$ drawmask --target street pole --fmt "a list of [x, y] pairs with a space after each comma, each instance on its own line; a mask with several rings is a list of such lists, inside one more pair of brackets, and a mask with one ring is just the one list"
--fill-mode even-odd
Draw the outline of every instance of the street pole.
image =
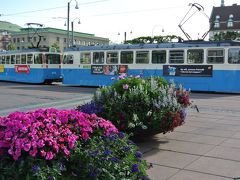
[[69, 18], [70, 14], [70, 2], [68, 2], [68, 6], [67, 17], [67, 47], [70, 47], [69, 36], [69, 23], [70, 19], [69, 21], [70, 16]]
[[124, 44], [126, 44], [126, 34], [128, 33], [124, 32]]
[[71, 41], [72, 45], [71, 43], [72, 47], [74, 44], [74, 24], [73, 26], [74, 22], [74, 21], [71, 22], [72, 34], [72, 43]]

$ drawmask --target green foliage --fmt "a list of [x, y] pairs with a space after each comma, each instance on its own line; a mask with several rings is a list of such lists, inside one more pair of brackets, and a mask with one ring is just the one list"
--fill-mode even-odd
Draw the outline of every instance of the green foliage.
[[165, 133], [172, 130], [183, 123], [185, 118], [183, 115], [182, 109], [190, 105], [188, 93], [183, 88], [177, 89], [172, 84], [168, 84], [165, 79], [157, 77], [152, 77], [147, 79], [143, 79], [134, 77], [125, 77], [118, 81], [117, 81], [111, 86], [98, 89], [95, 94], [92, 102], [101, 106], [103, 110], [96, 112], [96, 114], [111, 121], [119, 130], [132, 134], [136, 137], [145, 134]]
[[229, 40], [233, 40], [240, 39], [240, 33], [231, 31], [226, 31], [228, 32], [221, 32], [217, 34], [215, 34], [213, 38], [210, 39], [210, 41], [218, 41]]
[[8, 45], [7, 50], [16, 50], [17, 49], [15, 44], [12, 43]]
[[50, 48], [52, 51], [53, 52], [55, 52], [60, 51], [60, 47], [58, 43], [55, 43], [51, 45]]
[[169, 35], [165, 36], [153, 36], [155, 37], [148, 36], [140, 37], [130, 40], [126, 41], [126, 43], [133, 44], [145, 44], [158, 43], [169, 42], [173, 42], [171, 41], [175, 39], [179, 40], [177, 39], [182, 39], [181, 37], [174, 35]]

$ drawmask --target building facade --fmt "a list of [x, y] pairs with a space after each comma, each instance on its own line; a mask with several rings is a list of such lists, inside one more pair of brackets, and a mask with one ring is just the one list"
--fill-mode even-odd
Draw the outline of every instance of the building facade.
[[213, 7], [210, 18], [210, 27], [209, 38], [211, 38], [216, 34], [220, 34], [218, 33], [223, 32], [225, 33], [229, 31], [236, 32], [240, 33], [240, 5], [234, 4], [231, 6], [226, 6], [225, 7], [224, 2], [223, 0], [220, 7]]
[[[53, 28], [22, 28], [20, 32], [15, 32], [11, 34], [12, 38], [11, 39], [11, 43], [16, 45], [17, 50], [18, 49], [26, 49], [30, 47], [49, 47], [55, 44], [59, 47], [62, 52], [68, 45], [67, 31], [65, 30]], [[108, 38], [98, 37], [93, 34], [84, 33], [78, 32], [73, 32], [73, 36], [72, 37], [72, 32], [69, 32], [70, 36], [69, 38], [70, 42], [70, 45], [81, 45], [85, 46], [90, 45], [95, 45], [97, 44], [102, 45], [109, 44], [109, 40]], [[73, 38], [73, 42], [72, 44], [72, 40]]]
[[21, 30], [20, 29], [21, 27], [15, 24], [10, 23], [5, 21], [0, 21], [0, 51], [2, 50], [6, 50], [8, 46], [11, 42], [11, 36], [12, 32], [16, 32]]

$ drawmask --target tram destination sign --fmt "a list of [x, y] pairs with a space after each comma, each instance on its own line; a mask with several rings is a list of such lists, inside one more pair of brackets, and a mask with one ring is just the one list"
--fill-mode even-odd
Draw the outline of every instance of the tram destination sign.
[[212, 77], [213, 66], [211, 65], [163, 65], [163, 75], [166, 76], [181, 76], [198, 77]]

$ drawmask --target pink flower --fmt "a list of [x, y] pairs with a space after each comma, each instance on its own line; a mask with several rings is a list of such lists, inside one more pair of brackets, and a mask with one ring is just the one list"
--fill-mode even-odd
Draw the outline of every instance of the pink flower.
[[66, 147], [64, 150], [64, 154], [68, 156], [70, 155], [70, 151], [69, 150], [68, 151]]
[[37, 153], [38, 152], [36, 148], [35, 148], [28, 153], [33, 157], [35, 157]]
[[38, 148], [41, 148], [45, 146], [44, 139], [43, 141], [42, 139], [38, 141], [37, 144]]
[[45, 157], [46, 155], [46, 151], [42, 150], [41, 149], [40, 153], [42, 157]]
[[24, 151], [29, 151], [31, 147], [31, 144], [29, 143], [25, 144], [23, 146]]
[[47, 152], [45, 159], [48, 160], [49, 160], [53, 159], [54, 155], [50, 150], [49, 152]]

